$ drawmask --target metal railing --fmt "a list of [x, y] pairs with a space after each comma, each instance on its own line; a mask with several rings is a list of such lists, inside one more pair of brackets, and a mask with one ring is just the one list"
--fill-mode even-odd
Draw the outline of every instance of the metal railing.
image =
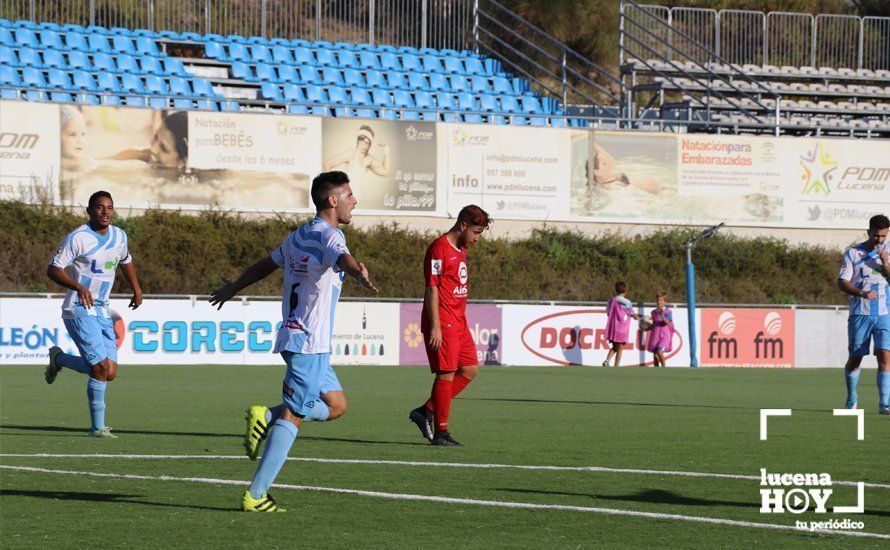
[[[825, 14], [815, 16], [805, 13], [769, 12], [729, 9], [719, 10], [681, 7], [673, 8], [657, 5], [640, 5], [640, 9], [651, 16], [645, 26], [654, 36], [644, 36], [640, 33], [633, 35], [654, 51], [671, 59], [678, 51], [685, 51], [685, 37], [674, 31], [681, 31], [728, 61], [738, 64], [842, 67], [876, 70], [890, 70], [890, 17], [883, 17]], [[625, 48], [620, 59], [623, 64], [625, 54], [635, 57], [645, 56], [646, 48]]]
[[208, 34], [293, 38], [311, 40], [340, 41], [444, 49], [465, 49], [471, 47], [474, 18], [474, 0], [52, 0], [0, 0], [0, 17], [11, 20], [102, 26]]

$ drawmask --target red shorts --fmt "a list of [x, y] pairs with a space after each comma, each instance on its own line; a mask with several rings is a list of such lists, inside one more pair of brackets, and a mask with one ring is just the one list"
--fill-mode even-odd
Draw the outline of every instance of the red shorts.
[[431, 372], [455, 372], [460, 367], [478, 366], [477, 350], [469, 330], [451, 334], [443, 333], [442, 342], [438, 350], [432, 349], [428, 342], [428, 337], [424, 335], [425, 347], [430, 366]]

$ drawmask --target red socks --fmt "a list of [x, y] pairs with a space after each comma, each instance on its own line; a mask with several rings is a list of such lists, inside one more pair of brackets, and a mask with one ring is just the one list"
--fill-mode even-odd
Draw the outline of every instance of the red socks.
[[[453, 398], [460, 394], [472, 380], [461, 374], [456, 374], [451, 384], [451, 397]], [[433, 396], [422, 406], [431, 412], [434, 412], [433, 400]], [[434, 387], [433, 395], [435, 395], [435, 382]]]
[[434, 380], [432, 395], [433, 412], [435, 419], [435, 431], [447, 431], [448, 419], [452, 396], [452, 381], [438, 378]]

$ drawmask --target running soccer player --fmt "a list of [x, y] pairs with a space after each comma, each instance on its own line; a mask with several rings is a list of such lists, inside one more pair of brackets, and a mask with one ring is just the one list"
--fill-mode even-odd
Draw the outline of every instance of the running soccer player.
[[838, 288], [851, 296], [848, 323], [848, 347], [849, 355], [845, 368], [845, 376], [848, 395], [846, 405], [848, 409], [856, 409], [858, 402], [857, 388], [862, 357], [871, 353], [871, 341], [874, 340], [874, 352], [878, 363], [877, 382], [879, 393], [879, 414], [890, 415], [890, 293], [888, 289], [890, 278], [890, 243], [888, 237], [890, 230], [890, 219], [884, 215], [875, 215], [869, 219], [868, 239], [848, 249], [844, 254], [838, 280]]
[[431, 396], [424, 404], [409, 413], [409, 419], [417, 425], [423, 435], [432, 445], [447, 446], [461, 446], [448, 432], [448, 419], [452, 399], [463, 391], [476, 375], [478, 371], [477, 351], [467, 323], [465, 312], [468, 295], [468, 272], [467, 249], [481, 238], [482, 234], [492, 221], [487, 213], [478, 206], [468, 205], [461, 210], [454, 226], [430, 245], [426, 252], [423, 266], [425, 287], [421, 326], [431, 371], [435, 374]]
[[284, 512], [267, 492], [278, 474], [304, 421], [327, 421], [342, 416], [347, 406], [344, 392], [330, 363], [331, 345], [335, 309], [339, 299], [344, 273], [353, 277], [369, 290], [377, 292], [364, 264], [356, 262], [347, 247], [344, 235], [338, 226], [349, 224], [357, 202], [345, 173], [334, 171], [319, 174], [312, 182], [311, 196], [317, 210], [316, 217], [294, 231], [268, 256], [248, 268], [235, 280], [212, 292], [210, 304], [220, 307], [246, 287], [266, 277], [279, 268], [284, 268], [282, 311], [283, 321], [273, 352], [280, 353], [287, 366], [280, 405], [274, 407], [252, 406], [247, 411], [247, 426], [244, 445], [249, 457], [255, 461], [259, 445], [268, 434], [268, 441], [252, 482], [242, 497], [242, 510], [254, 512]]
[[115, 379], [118, 370], [116, 337], [109, 309], [109, 297], [119, 264], [133, 292], [129, 307], [134, 310], [142, 304], [143, 297], [129, 250], [127, 235], [123, 230], [112, 225], [114, 206], [111, 195], [105, 191], [97, 191], [90, 196], [86, 210], [90, 221], [67, 235], [47, 269], [47, 276], [54, 282], [68, 289], [62, 307], [62, 318], [68, 332], [79, 351], [79, 356], [64, 353], [60, 347], [54, 346], [49, 349], [49, 364], [45, 371], [45, 381], [52, 385], [62, 367], [88, 375], [87, 394], [91, 420], [90, 437], [117, 438], [105, 424], [105, 396], [107, 383]]

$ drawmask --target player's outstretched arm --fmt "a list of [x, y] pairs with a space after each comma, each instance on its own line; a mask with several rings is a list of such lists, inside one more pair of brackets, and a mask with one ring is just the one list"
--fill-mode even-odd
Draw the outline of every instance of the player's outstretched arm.
[[221, 309], [222, 305], [236, 295], [240, 291], [254, 283], [263, 279], [279, 268], [278, 266], [269, 255], [249, 267], [234, 281], [227, 281], [223, 279], [225, 284], [221, 287], [213, 291], [209, 300], [211, 306], [217, 306], [217, 309]]
[[47, 269], [47, 275], [50, 280], [63, 287], [73, 290], [78, 293], [79, 303], [88, 308], [92, 308], [94, 304], [94, 300], [92, 295], [88, 288], [78, 283], [69, 276], [64, 269], [55, 266], [50, 264]]
[[351, 254], [345, 253], [340, 255], [337, 261], [337, 265], [339, 269], [359, 281], [359, 283], [367, 289], [375, 293], [379, 292], [376, 286], [371, 282], [367, 268], [363, 263], [358, 263]]
[[129, 304], [129, 308], [134, 309], [138, 308], [141, 304], [143, 300], [143, 294], [137, 277], [135, 268], [132, 262], [121, 264], [121, 269], [128, 283], [133, 291], [133, 296], [132, 296]]

